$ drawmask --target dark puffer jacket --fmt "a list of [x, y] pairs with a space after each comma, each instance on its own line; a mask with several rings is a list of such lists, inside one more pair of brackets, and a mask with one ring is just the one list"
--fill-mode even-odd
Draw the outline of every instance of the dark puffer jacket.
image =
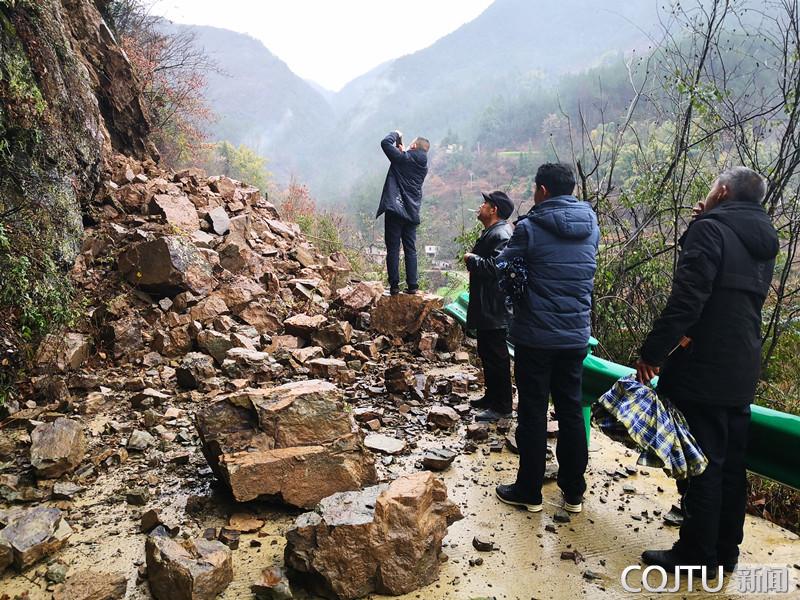
[[506, 328], [511, 318], [511, 312], [505, 301], [505, 296], [499, 289], [496, 269], [494, 261], [506, 246], [511, 236], [510, 226], [505, 220], [501, 220], [484, 230], [471, 251], [474, 256], [470, 258], [467, 266], [469, 273], [469, 301], [466, 324], [467, 330], [492, 330]]
[[[761, 348], [761, 311], [769, 290], [779, 246], [777, 234], [765, 210], [755, 202], [727, 201], [694, 220], [681, 239], [681, 253], [668, 302], [643, 345], [641, 355], [643, 362], [662, 367], [657, 389], [666, 395], [697, 403], [725, 406], [740, 406], [752, 403], [760, 370]], [[693, 341], [687, 347], [676, 347], [684, 334]]]
[[514, 344], [543, 349], [575, 349], [587, 347], [590, 334], [590, 320], [592, 301], [593, 281], [596, 268], [596, 256], [599, 240], [599, 230], [596, 217], [590, 205], [572, 196], [558, 196], [546, 200], [533, 208], [517, 222], [510, 242], [497, 261], [508, 261], [517, 256], [524, 257], [528, 272], [528, 286], [525, 301], [515, 304], [509, 337]]
[[385, 212], [393, 214], [405, 220], [415, 224], [419, 224], [422, 199], [422, 186], [427, 173], [427, 152], [417, 149], [406, 151], [401, 151], [396, 147], [397, 137], [397, 132], [390, 132], [381, 142], [381, 148], [391, 162], [385, 181], [376, 218]]

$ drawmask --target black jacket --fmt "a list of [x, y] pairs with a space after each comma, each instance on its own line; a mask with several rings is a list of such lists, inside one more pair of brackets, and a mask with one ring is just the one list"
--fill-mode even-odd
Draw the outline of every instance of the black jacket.
[[[762, 307], [769, 290], [779, 245], [776, 231], [764, 209], [757, 203], [727, 201], [696, 219], [681, 238], [681, 253], [668, 303], [641, 348], [642, 361], [662, 368], [658, 387], [665, 395], [703, 404], [726, 406], [741, 406], [752, 402], [760, 372]], [[693, 340], [687, 348], [678, 348], [670, 354], [684, 335]]]
[[470, 274], [469, 285], [470, 298], [467, 313], [467, 322], [466, 326], [468, 330], [489, 330], [507, 327], [512, 314], [505, 302], [505, 295], [499, 290], [494, 260], [506, 246], [511, 236], [511, 229], [505, 220], [501, 220], [483, 231], [472, 250], [478, 258], [472, 258], [467, 265]]
[[420, 222], [420, 210], [422, 199], [422, 186], [427, 173], [427, 152], [419, 150], [400, 151], [395, 145], [397, 138], [396, 132], [390, 132], [381, 142], [381, 148], [391, 163], [385, 181], [376, 218], [385, 212], [393, 214], [416, 225]]

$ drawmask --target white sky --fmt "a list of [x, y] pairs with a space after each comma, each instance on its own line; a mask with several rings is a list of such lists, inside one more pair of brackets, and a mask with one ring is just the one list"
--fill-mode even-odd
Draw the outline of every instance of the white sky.
[[177, 23], [214, 26], [249, 34], [263, 42], [270, 51], [284, 61], [299, 76], [314, 81], [331, 90], [338, 91], [344, 84], [387, 60], [412, 53], [427, 46], [476, 17], [491, 4], [493, 0], [404, 0], [400, 1], [374, 0], [156, 0], [152, 11]]

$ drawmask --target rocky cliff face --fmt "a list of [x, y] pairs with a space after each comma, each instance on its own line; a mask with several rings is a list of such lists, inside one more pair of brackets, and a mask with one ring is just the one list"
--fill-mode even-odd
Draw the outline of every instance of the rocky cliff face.
[[130, 63], [101, 16], [95, 4], [88, 0], [0, 0], [0, 211], [1, 223], [21, 234], [18, 215], [33, 213], [33, 223], [54, 236], [51, 246], [54, 259], [68, 264], [76, 256], [82, 231], [81, 206], [87, 206], [100, 180], [104, 157], [114, 150], [142, 159], [148, 158], [147, 136], [148, 122]]

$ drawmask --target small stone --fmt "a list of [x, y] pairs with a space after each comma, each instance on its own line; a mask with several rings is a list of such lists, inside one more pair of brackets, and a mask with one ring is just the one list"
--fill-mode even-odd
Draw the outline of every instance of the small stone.
[[481, 566], [484, 562], [483, 558], [482, 557], [478, 557], [473, 559], [469, 559], [469, 565], [472, 566]]
[[156, 444], [156, 440], [151, 434], [146, 431], [140, 430], [134, 430], [128, 440], [126, 447], [128, 450], [143, 451], [147, 449], [147, 448]]
[[557, 531], [555, 526], [551, 524], [547, 524], [545, 527], [545, 529], [547, 532], [554, 533]]
[[218, 536], [218, 540], [227, 546], [232, 550], [238, 549], [240, 540], [241, 532], [230, 528], [222, 527]]
[[472, 423], [467, 426], [466, 434], [467, 438], [476, 441], [482, 441], [488, 439], [489, 435], [489, 426], [485, 423]]
[[453, 451], [441, 448], [434, 448], [426, 451], [423, 456], [423, 464], [425, 468], [435, 471], [442, 471], [448, 468], [452, 463], [456, 455]]
[[60, 562], [53, 562], [48, 568], [45, 574], [45, 579], [52, 583], [63, 583], [66, 579], [68, 569], [67, 565]]
[[402, 440], [382, 434], [375, 433], [366, 436], [364, 440], [364, 445], [371, 450], [391, 455], [395, 455], [400, 453], [406, 448], [406, 442]]
[[583, 561], [583, 557], [579, 551], [575, 550], [570, 550], [568, 551], [562, 551], [560, 556], [561, 560], [570, 560], [577, 564], [582, 561]]
[[623, 488], [623, 492], [627, 494], [636, 494], [637, 492], [636, 488], [632, 485], [624, 485]]
[[554, 521], [561, 523], [570, 523], [571, 519], [568, 513], [564, 509], [560, 509], [556, 511], [553, 517]]
[[427, 417], [427, 422], [440, 429], [450, 429], [460, 422], [460, 416], [451, 407], [445, 406], [434, 406], [429, 411]]
[[489, 552], [495, 550], [495, 547], [493, 542], [484, 538], [478, 537], [480, 536], [475, 536], [472, 541], [472, 544], [475, 549], [481, 552]]
[[278, 565], [263, 569], [257, 582], [251, 585], [251, 592], [255, 595], [258, 600], [291, 600], [294, 598], [289, 582], [284, 570]]
[[132, 505], [139, 506], [145, 506], [150, 499], [150, 494], [146, 487], [132, 487], [125, 492], [126, 502]]

